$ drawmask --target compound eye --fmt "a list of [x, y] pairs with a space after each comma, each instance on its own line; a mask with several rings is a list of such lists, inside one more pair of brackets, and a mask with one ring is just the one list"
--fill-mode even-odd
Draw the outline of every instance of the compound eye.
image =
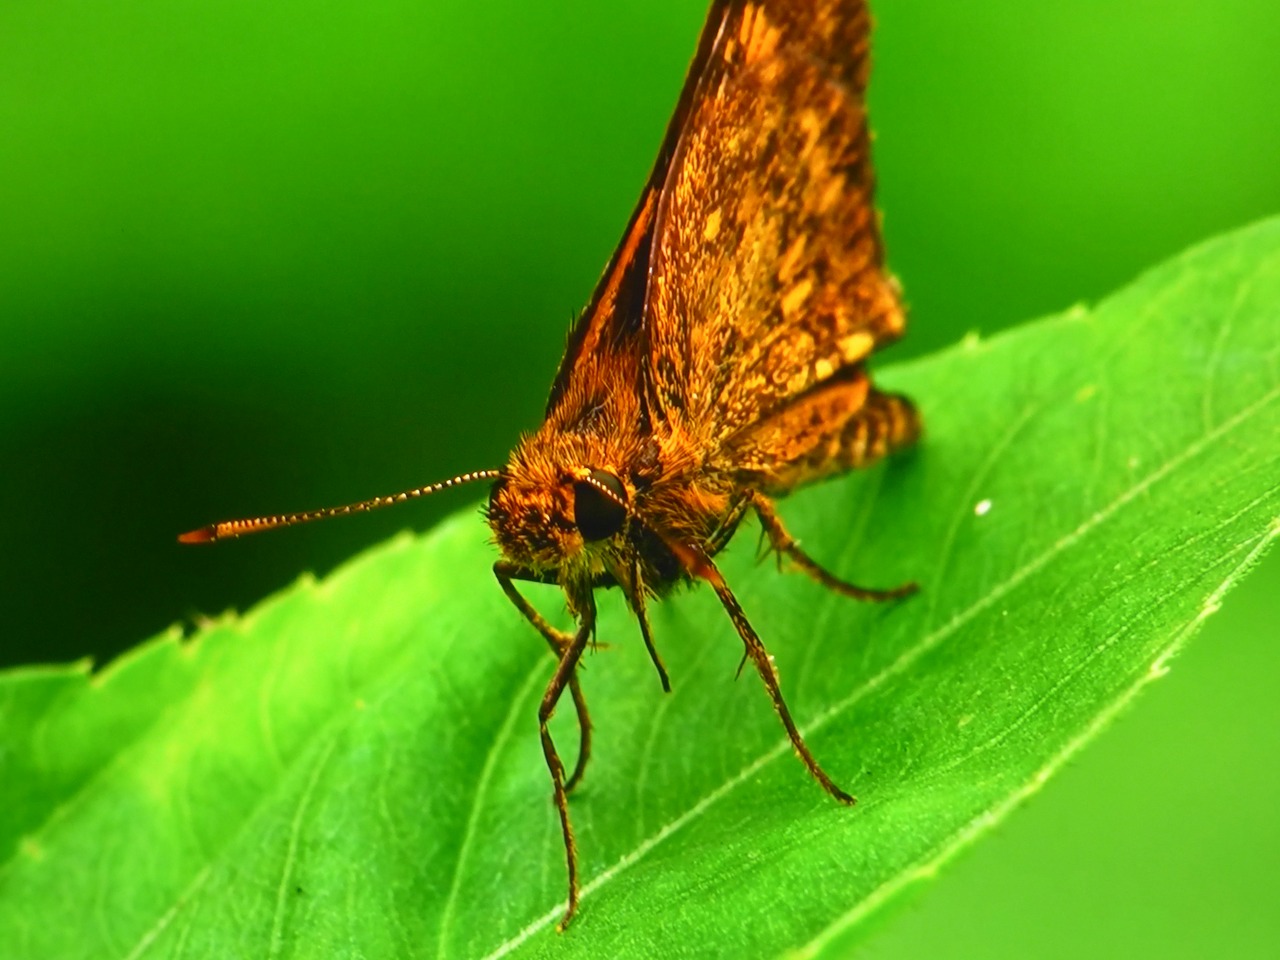
[[612, 536], [621, 529], [626, 519], [626, 491], [620, 480], [612, 474], [602, 470], [591, 470], [590, 477], [594, 483], [583, 480], [574, 482], [574, 521], [584, 539], [589, 542], [602, 540]]

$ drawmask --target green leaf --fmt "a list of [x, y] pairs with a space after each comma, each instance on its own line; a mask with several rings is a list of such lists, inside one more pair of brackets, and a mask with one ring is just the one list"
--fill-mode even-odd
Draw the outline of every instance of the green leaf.
[[[855, 582], [878, 586], [919, 579], [923, 593], [893, 607], [856, 604], [753, 560], [754, 532], [741, 533], [721, 566], [780, 668], [784, 691], [820, 762], [861, 800], [854, 810], [832, 803], [797, 763], [754, 676], [733, 680], [742, 647], [709, 590], [691, 590], [653, 609], [654, 632], [675, 686], [663, 696], [633, 624], [615, 595], [601, 596], [601, 651], [589, 657], [583, 682], [597, 726], [596, 755], [573, 805], [585, 885], [580, 915], [564, 936], [552, 931], [565, 891], [563, 852], [536, 730], [536, 705], [553, 666], [544, 645], [495, 587], [484, 523], [469, 510], [422, 539], [399, 537], [319, 584], [307, 579], [240, 618], [226, 616], [186, 640], [170, 633], [93, 676], [85, 665], [13, 671], [0, 681], [0, 944], [20, 958], [196, 956], [836, 956], [858, 943], [879, 911], [1001, 820], [1151, 682], [1280, 531], [1280, 219], [1211, 242], [1149, 274], [1103, 303], [882, 372], [880, 380], [919, 399], [928, 429], [920, 449], [880, 468], [810, 489], [781, 502], [782, 515], [812, 554]], [[562, 610], [553, 589], [528, 589], [542, 610]], [[560, 716], [554, 729], [571, 757], [572, 718]]]

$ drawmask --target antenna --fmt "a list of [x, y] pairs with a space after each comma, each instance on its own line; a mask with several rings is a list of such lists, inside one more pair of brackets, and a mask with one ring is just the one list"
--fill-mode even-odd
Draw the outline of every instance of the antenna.
[[446, 489], [475, 481], [495, 479], [502, 475], [500, 470], [492, 469], [465, 473], [444, 481], [398, 493], [341, 506], [296, 513], [226, 521], [209, 525], [179, 535], [178, 541], [184, 543], [205, 543], [234, 538], [247, 534], [339, 516], [364, 512], [422, 497]]

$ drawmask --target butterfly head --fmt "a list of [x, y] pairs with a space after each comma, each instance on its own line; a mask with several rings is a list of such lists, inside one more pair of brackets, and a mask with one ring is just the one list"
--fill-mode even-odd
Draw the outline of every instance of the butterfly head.
[[486, 515], [498, 546], [509, 561], [538, 572], [578, 567], [597, 573], [604, 547], [625, 531], [630, 513], [631, 494], [624, 482], [610, 469], [579, 466], [565, 470], [516, 460], [505, 470], [492, 487]]

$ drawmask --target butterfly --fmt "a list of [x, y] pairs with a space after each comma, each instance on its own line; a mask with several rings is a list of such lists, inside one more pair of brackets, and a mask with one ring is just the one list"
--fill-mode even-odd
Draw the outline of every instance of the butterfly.
[[[569, 893], [561, 929], [577, 911], [580, 882], [567, 796], [582, 779], [591, 751], [591, 722], [577, 671], [597, 628], [596, 589], [618, 587], [625, 596], [664, 691], [671, 686], [649, 625], [648, 605], [681, 584], [703, 580], [716, 593], [765, 688], [794, 748], [813, 777], [838, 801], [855, 802], [818, 764], [790, 715], [770, 656], [714, 561], [748, 514], [755, 514], [768, 546], [825, 587], [855, 599], [881, 601], [907, 596], [915, 584], [875, 590], [846, 583], [805, 553], [784, 526], [773, 500], [804, 484], [863, 467], [917, 440], [921, 420], [909, 399], [874, 387], [866, 363], [872, 352], [902, 335], [906, 323], [897, 283], [884, 266], [866, 110], [870, 17], [862, 0], [717, 0], [712, 5], [673, 117], [626, 231], [570, 337], [539, 429], [521, 438], [504, 467], [342, 507], [214, 524], [181, 536], [183, 542], [202, 542], [389, 505], [476, 480], [493, 480], [485, 513], [501, 557], [493, 569], [502, 590], [555, 654], [556, 666], [537, 712], [541, 739], [564, 839]], [[568, 773], [547, 725], [567, 689], [576, 712], [580, 736], [574, 768]], [[522, 581], [560, 587], [577, 627], [565, 632], [550, 624], [521, 593]]]

